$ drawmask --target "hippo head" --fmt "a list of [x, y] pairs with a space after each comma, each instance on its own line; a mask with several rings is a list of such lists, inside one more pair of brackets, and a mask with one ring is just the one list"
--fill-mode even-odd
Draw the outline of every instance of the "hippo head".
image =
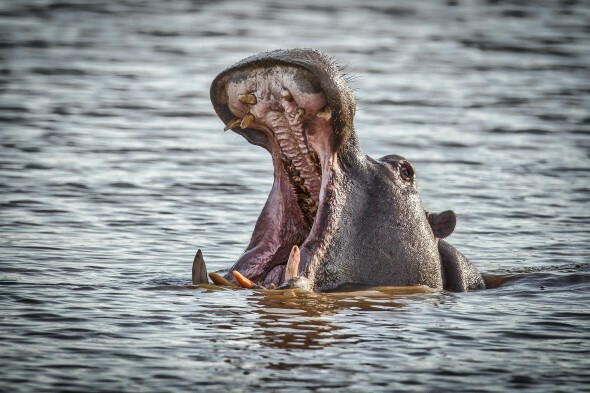
[[229, 271], [238, 271], [255, 282], [324, 291], [347, 285], [425, 285], [435, 288], [443, 287], [443, 273], [438, 238], [448, 236], [454, 227], [454, 214], [428, 215], [423, 208], [417, 189], [415, 169], [409, 161], [399, 155], [391, 155], [375, 160], [362, 153], [354, 128], [355, 100], [346, 79], [332, 60], [319, 51], [298, 49], [268, 52], [250, 57], [225, 70], [216, 77], [211, 86], [211, 97], [215, 110], [228, 129], [240, 134], [250, 143], [261, 146], [270, 153], [274, 168], [274, 182], [267, 201], [258, 219], [249, 246]]

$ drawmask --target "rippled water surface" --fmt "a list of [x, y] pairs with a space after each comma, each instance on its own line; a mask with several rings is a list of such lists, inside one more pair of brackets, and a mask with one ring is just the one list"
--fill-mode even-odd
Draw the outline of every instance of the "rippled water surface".
[[[21, 0], [0, 2], [0, 215], [0, 390], [8, 392], [53, 391], [509, 391], [590, 391], [589, 260], [590, 9], [587, 2], [399, 1], [286, 2]], [[363, 149], [374, 158], [396, 152], [415, 163], [425, 207], [435, 211], [455, 209], [460, 221], [450, 241], [488, 274], [512, 276], [512, 282], [495, 289], [461, 294], [419, 289], [408, 291], [382, 288], [354, 293], [304, 294], [188, 287], [193, 253], [201, 247], [210, 270], [228, 267], [243, 251], [272, 183], [272, 166], [267, 153], [231, 133], [224, 133], [208, 99], [209, 84], [218, 72], [249, 54], [281, 47], [314, 47], [330, 53], [346, 66], [358, 99], [356, 126]]]

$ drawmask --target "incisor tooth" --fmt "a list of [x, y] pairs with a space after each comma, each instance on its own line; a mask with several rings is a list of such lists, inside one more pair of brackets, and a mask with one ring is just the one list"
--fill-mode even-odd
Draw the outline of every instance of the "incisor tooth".
[[235, 270], [232, 273], [241, 286], [245, 288], [251, 289], [256, 287], [257, 285], [249, 279], [244, 276], [239, 272]]
[[224, 129], [224, 131], [237, 127], [242, 121], [243, 120], [237, 117], [235, 117], [227, 123]]
[[294, 245], [291, 251], [285, 270], [285, 282], [297, 276], [300, 262], [300, 251], [297, 245]]
[[240, 127], [243, 129], [248, 128], [250, 125], [255, 119], [254, 115], [252, 113], [248, 113], [242, 120], [240, 124]]
[[211, 272], [210, 274], [209, 272], [209, 277], [213, 282], [215, 285], [219, 285], [232, 287], [236, 287], [237, 286], [217, 273], [213, 272]]
[[317, 117], [321, 118], [327, 121], [331, 118], [332, 114], [332, 112], [329, 106], [325, 106], [324, 108], [317, 112]]
[[257, 103], [257, 99], [255, 95], [251, 94], [240, 94], [239, 96], [238, 94], [238, 99], [242, 102], [246, 104], [254, 105]]

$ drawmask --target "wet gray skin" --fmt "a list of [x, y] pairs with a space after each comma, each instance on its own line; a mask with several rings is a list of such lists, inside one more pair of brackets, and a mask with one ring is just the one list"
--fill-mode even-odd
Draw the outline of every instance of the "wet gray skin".
[[[483, 280], [473, 265], [451, 245], [440, 239], [449, 235], [455, 228], [455, 213], [448, 211], [440, 214], [426, 213], [418, 194], [415, 171], [411, 163], [401, 156], [391, 154], [376, 161], [361, 151], [354, 128], [355, 100], [346, 80], [338, 67], [330, 58], [318, 51], [298, 49], [262, 53], [243, 60], [219, 74], [211, 85], [211, 100], [217, 113], [226, 126], [253, 144], [261, 146], [270, 152], [274, 168], [274, 183], [245, 252], [231, 268], [226, 278], [233, 280], [232, 271], [236, 270], [255, 282], [318, 291], [326, 291], [349, 285], [392, 286], [426, 285], [430, 287], [461, 291], [484, 288]], [[300, 256], [286, 266], [293, 245], [299, 246]]]

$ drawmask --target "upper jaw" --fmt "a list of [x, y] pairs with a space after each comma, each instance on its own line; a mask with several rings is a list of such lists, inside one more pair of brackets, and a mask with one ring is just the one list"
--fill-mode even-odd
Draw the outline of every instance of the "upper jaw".
[[[210, 95], [213, 106], [217, 114], [226, 125], [230, 123], [235, 116], [228, 103], [227, 85], [230, 79], [248, 81], [254, 81], [255, 77], [274, 67], [289, 68], [306, 71], [312, 78], [307, 78], [308, 90], [321, 91], [326, 99], [326, 104], [331, 110], [330, 116], [332, 121], [333, 143], [335, 149], [340, 149], [344, 143], [356, 145], [356, 138], [352, 127], [355, 110], [355, 100], [347, 80], [340, 67], [331, 59], [319, 51], [308, 49], [293, 49], [289, 50], [278, 50], [257, 54], [244, 59], [220, 73], [211, 84]], [[296, 77], [291, 82], [305, 82], [305, 78], [298, 77], [302, 74], [291, 74]], [[239, 131], [239, 129], [247, 130], [248, 126], [241, 128], [241, 122], [229, 128]], [[262, 144], [257, 141], [248, 139], [255, 144]]]

